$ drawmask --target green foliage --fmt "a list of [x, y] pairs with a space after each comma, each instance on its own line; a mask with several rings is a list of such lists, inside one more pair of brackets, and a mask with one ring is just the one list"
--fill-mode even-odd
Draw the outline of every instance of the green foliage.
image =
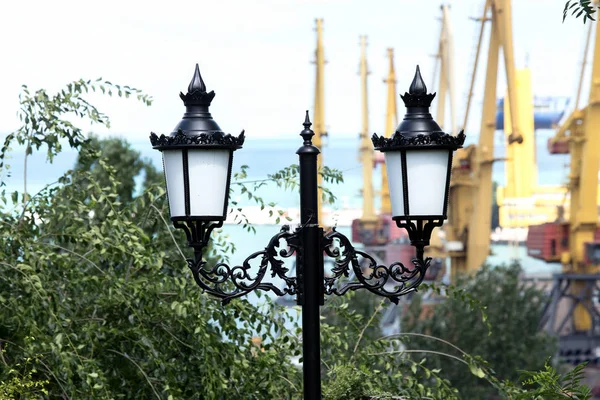
[[65, 88], [53, 95], [49, 95], [45, 89], [40, 89], [32, 93], [27, 86], [23, 84], [19, 99], [20, 107], [18, 116], [22, 124], [20, 128], [6, 137], [0, 153], [0, 168], [4, 167], [6, 156], [12, 142], [16, 140], [21, 145], [26, 144], [26, 154], [31, 154], [34, 148], [39, 150], [44, 144], [47, 149], [47, 156], [50, 161], [62, 150], [61, 139], [66, 139], [71, 147], [79, 148], [85, 139], [81, 129], [71, 122], [67, 117], [74, 116], [80, 118], [88, 118], [91, 122], [110, 127], [110, 119], [84, 98], [86, 93], [100, 91], [112, 96], [114, 89], [119, 97], [129, 97], [133, 95], [149, 106], [152, 102], [152, 98], [137, 89], [126, 86], [117, 85], [99, 78], [94, 81], [81, 79], [67, 84]]
[[[29, 399], [38, 398], [42, 395], [49, 394], [45, 387], [48, 381], [42, 381], [34, 379], [33, 375], [38, 372], [33, 365], [39, 362], [39, 360], [30, 358], [26, 358], [24, 362], [16, 363], [13, 368], [9, 368], [4, 379], [0, 379], [0, 400]], [[4, 354], [6, 350], [2, 349], [2, 343], [0, 343], [0, 359], [6, 363]]]
[[94, 81], [81, 79], [67, 84], [65, 88], [53, 95], [49, 95], [45, 89], [40, 89], [32, 93], [27, 86], [23, 85], [19, 98], [20, 108], [17, 114], [21, 122], [19, 129], [7, 135], [0, 150], [0, 187], [5, 185], [2, 173], [8, 174], [7, 156], [14, 142], [25, 146], [23, 205], [28, 201], [27, 180], [27, 159], [34, 149], [38, 150], [45, 145], [47, 150], [47, 159], [51, 162], [54, 156], [62, 150], [62, 141], [66, 140], [71, 147], [78, 149], [86, 141], [81, 129], [70, 120], [74, 117], [81, 119], [87, 119], [92, 123], [103, 125], [109, 128], [110, 124], [109, 118], [86, 100], [84, 96], [90, 92], [100, 91], [112, 96], [114, 89], [119, 97], [129, 97], [133, 95], [148, 106], [152, 101], [151, 97], [134, 88], [127, 86], [121, 86], [99, 78]]
[[[143, 173], [144, 177], [144, 181], [142, 187], [142, 192], [154, 184], [161, 185], [164, 179], [161, 172], [157, 170], [149, 159], [142, 159], [139, 152], [131, 148], [130, 144], [121, 138], [114, 138], [100, 139], [96, 136], [90, 134], [85, 153], [80, 154], [75, 165], [76, 170], [90, 171], [93, 180], [97, 182], [104, 187], [110, 185], [110, 179], [104, 168], [99, 165], [101, 159], [113, 168], [118, 176], [117, 198], [120, 202], [128, 203], [134, 199], [136, 187], [136, 183], [135, 179]], [[95, 150], [99, 154], [93, 154]]]
[[[282, 386], [290, 387], [282, 377], [294, 382], [293, 369], [286, 355], [294, 351], [298, 340], [290, 340], [288, 333], [274, 332], [283, 325], [283, 313], [269, 303], [261, 313], [246, 301], [238, 301], [226, 307], [202, 294], [190, 281], [182, 259], [173, 246], [163, 248], [145, 233], [141, 216], [160, 212], [150, 206], [158, 193], [150, 191], [127, 206], [116, 201], [116, 183], [104, 188], [92, 180], [89, 171], [70, 175], [62, 186], [35, 196], [30, 203], [30, 211], [19, 224], [17, 216], [4, 218], [0, 235], [0, 277], [3, 287], [0, 308], [0, 339], [17, 344], [6, 351], [8, 363], [37, 354], [43, 355], [44, 365], [37, 366], [41, 378], [50, 381], [47, 388], [51, 396], [84, 399], [118, 398], [125, 390], [128, 398], [190, 398], [202, 393], [208, 398], [282, 398]], [[250, 339], [260, 335], [265, 343], [263, 352], [255, 352]], [[100, 212], [110, 217], [103, 220], [95, 220], [90, 211]], [[80, 180], [90, 182], [84, 191], [79, 190]], [[26, 343], [26, 336], [35, 336], [36, 342]]]
[[378, 327], [382, 309], [385, 303], [379, 300], [374, 308], [365, 316], [349, 306], [360, 296], [359, 292], [347, 295], [343, 298], [333, 298], [325, 308], [327, 315], [337, 315], [336, 325], [330, 325], [328, 320], [323, 320], [322, 329], [322, 343], [321, 348], [323, 364], [328, 378], [324, 383], [324, 398], [332, 400], [371, 398], [391, 399], [395, 398], [418, 399], [457, 399], [457, 393], [439, 373], [441, 371], [428, 368], [426, 359], [412, 360], [397, 342], [378, 340], [374, 335]]
[[568, 0], [565, 4], [563, 11], [563, 22], [564, 22], [570, 11], [572, 16], [576, 15], [574, 16], [579, 19], [583, 14], [583, 19], [584, 25], [588, 19], [594, 21], [595, 21], [593, 16], [596, 11], [596, 6], [592, 4], [592, 0]]
[[560, 376], [553, 367], [546, 363], [543, 370], [536, 372], [532, 372], [524, 371], [522, 379], [522, 384], [527, 387], [532, 387], [530, 390], [515, 394], [515, 400], [559, 400], [563, 399], [586, 400], [591, 399], [592, 396], [590, 388], [581, 384], [583, 377], [585, 364], [578, 365], [570, 371]]
[[[132, 172], [115, 168], [110, 154], [129, 147], [118, 141], [84, 141], [78, 128], [61, 130], [60, 138], [71, 137], [70, 144], [80, 149], [79, 168], [66, 173], [58, 183], [27, 199], [22, 210], [1, 210], [0, 233], [0, 344], [13, 343], [5, 351], [0, 369], [0, 380], [15, 387], [12, 375], [22, 359], [32, 359], [35, 381], [47, 381], [48, 398], [104, 399], [123, 398], [173, 398], [239, 399], [288, 398], [287, 393], [300, 387], [298, 370], [290, 364], [288, 355], [298, 351], [297, 334], [283, 330], [286, 311], [268, 303], [259, 309], [245, 301], [237, 301], [226, 307], [200, 293], [184, 269], [183, 255], [177, 244], [185, 241], [180, 233], [175, 233], [165, 217], [165, 192], [160, 185], [153, 185], [141, 195], [130, 199]], [[50, 142], [49, 150], [54, 156], [59, 150], [51, 134], [38, 137], [41, 143]], [[65, 109], [60, 96], [42, 102], [49, 109]], [[252, 337], [261, 337], [263, 345], [259, 351], [252, 342]], [[108, 120], [93, 113], [101, 124]], [[26, 120], [38, 117], [30, 114]]]
[[[279, 188], [285, 190], [297, 190], [299, 187], [299, 165], [293, 164], [272, 174], [268, 174], [267, 178], [263, 179], [248, 181], [247, 174], [248, 166], [244, 165], [240, 167], [240, 171], [233, 174], [234, 181], [232, 183], [229, 195], [229, 203], [232, 207], [236, 208], [238, 212], [235, 216], [235, 221], [250, 232], [255, 233], [256, 231], [245, 216], [237, 200], [232, 200], [235, 194], [243, 195], [261, 207], [262, 210], [269, 206], [269, 217], [275, 217], [274, 224], [280, 224], [284, 215], [284, 211], [277, 208], [277, 204], [273, 202], [266, 203], [257, 193], [263, 186], [275, 184]], [[318, 172], [326, 183], [343, 183], [343, 176], [341, 171], [324, 166]], [[331, 203], [335, 202], [336, 198], [332, 191], [326, 186], [320, 185], [323, 201]], [[289, 221], [290, 217], [284, 217]]]
[[[404, 318], [403, 329], [408, 332], [424, 333], [444, 340], [462, 349], [467, 353], [479, 356], [493, 367], [494, 374], [504, 379], [515, 380], [519, 377], [518, 370], [536, 370], [542, 368], [547, 357], [555, 353], [555, 340], [539, 331], [538, 324], [541, 317], [545, 300], [544, 293], [534, 287], [522, 283], [519, 278], [521, 270], [518, 264], [506, 267], [495, 267], [485, 266], [473, 277], [462, 276], [458, 280], [456, 286], [477, 300], [485, 312], [483, 320], [465, 300], [450, 296], [440, 304], [436, 305], [434, 311], [424, 317], [419, 296], [416, 296]], [[481, 371], [475, 369], [475, 374], [466, 374], [464, 369], [457, 368], [455, 360], [445, 357], [431, 357], [436, 368], [440, 368], [465, 399], [478, 398], [490, 398], [495, 390], [486, 381], [478, 379], [477, 375], [481, 375]], [[446, 352], [452, 349], [443, 343], [429, 341], [419, 338], [414, 338], [406, 345], [422, 347], [426, 345], [432, 350]], [[463, 354], [453, 354], [462, 358]]]

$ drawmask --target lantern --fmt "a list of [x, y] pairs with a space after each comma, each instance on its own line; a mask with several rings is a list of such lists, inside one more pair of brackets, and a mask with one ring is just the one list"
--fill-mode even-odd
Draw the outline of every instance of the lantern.
[[[372, 140], [376, 149], [384, 153], [392, 206], [392, 217], [400, 226], [409, 228], [411, 221], [416, 221], [421, 228], [424, 221], [429, 221], [436, 226], [440, 226], [447, 217], [447, 210], [453, 152], [462, 146], [466, 137], [462, 131], [456, 136], [444, 133], [431, 116], [429, 109], [435, 94], [427, 94], [427, 90], [417, 65], [416, 73], [408, 92], [401, 97], [407, 108], [407, 112], [391, 138], [380, 137], [374, 133]], [[426, 243], [430, 242], [427, 236]]]
[[169, 136], [152, 134], [150, 138], [154, 149], [161, 150], [163, 157], [163, 164], [171, 217], [173, 222], [209, 221], [222, 222], [226, 218], [233, 154], [235, 150], [241, 148], [244, 141], [244, 131], [237, 137], [224, 133], [213, 119], [208, 109], [215, 95], [214, 91], [207, 92], [197, 64], [194, 75], [189, 85], [187, 94], [179, 93], [186, 108], [184, 116]]

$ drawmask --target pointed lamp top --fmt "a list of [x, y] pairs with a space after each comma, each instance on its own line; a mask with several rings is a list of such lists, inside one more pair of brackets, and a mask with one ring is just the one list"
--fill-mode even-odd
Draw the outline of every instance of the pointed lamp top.
[[309, 118], [309, 112], [310, 111], [306, 110], [306, 114], [304, 124], [303, 122], [304, 129], [300, 134], [304, 140], [304, 145], [310, 145], [312, 144], [311, 140], [314, 135], [314, 133], [310, 128], [312, 124]]
[[401, 96], [401, 97], [407, 108], [427, 108], [431, 106], [431, 103], [435, 96], [435, 93], [431, 94], [427, 94], [427, 88], [425, 84], [421, 75], [419, 66], [417, 64], [415, 75], [411, 84], [408, 92]]
[[428, 94], [426, 86], [421, 75], [419, 66], [417, 64], [415, 75], [408, 92], [401, 96], [404, 103], [407, 108], [407, 112], [404, 118], [400, 123], [396, 130], [396, 134], [400, 134], [405, 137], [413, 137], [419, 135], [429, 135], [435, 132], [442, 132], [440, 127], [433, 119], [429, 111], [430, 105], [436, 94]]
[[421, 94], [425, 94], [427, 93], [427, 89], [422, 77], [420, 71], [419, 65], [417, 65], [415, 75], [409, 89], [409, 93], [415, 95]]
[[188, 90], [186, 94], [180, 93], [180, 97], [183, 101], [186, 106], [202, 106], [209, 107], [215, 95], [214, 91], [208, 92], [207, 94], [206, 86], [201, 76], [198, 63], [196, 65], [194, 75], [188, 87]]
[[306, 110], [305, 120], [303, 124], [304, 128], [308, 130], [311, 126], [312, 124], [309, 117], [309, 112], [310, 111]]
[[194, 75], [188, 87], [188, 93], [192, 93], [196, 91], [205, 92], [206, 92], [206, 87], [204, 82], [201, 76], [198, 63], [197, 62], [195, 69]]

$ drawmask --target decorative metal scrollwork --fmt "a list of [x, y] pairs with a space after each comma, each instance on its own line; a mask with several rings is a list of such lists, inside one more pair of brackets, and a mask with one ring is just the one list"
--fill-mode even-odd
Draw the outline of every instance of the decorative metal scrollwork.
[[[232, 267], [222, 262], [209, 267], [202, 257], [202, 251], [196, 253], [195, 259], [188, 259], [187, 261], [197, 284], [208, 293], [221, 299], [224, 305], [236, 298], [255, 290], [273, 291], [278, 296], [297, 294], [297, 278], [287, 276], [288, 268], [284, 267], [284, 262], [281, 258], [291, 257], [298, 249], [299, 245], [297, 232], [290, 232], [290, 227], [285, 225], [277, 235], [273, 236], [265, 249], [254, 253], [245, 259], [242, 265]], [[282, 289], [270, 282], [262, 282], [269, 269], [270, 265], [271, 277], [279, 277], [286, 285]], [[256, 259], [261, 259], [257, 271], [253, 274], [251, 262]], [[280, 240], [285, 240], [285, 246], [280, 245]]]
[[[355, 290], [364, 288], [378, 295], [386, 297], [397, 305], [399, 297], [415, 291], [424, 279], [431, 260], [431, 258], [424, 259], [420, 257], [412, 260], [412, 268], [404, 266], [401, 262], [395, 262], [389, 266], [379, 265], [375, 259], [370, 255], [354, 248], [347, 237], [333, 229], [325, 235], [323, 249], [327, 255], [335, 259], [335, 266], [332, 270], [332, 276], [324, 278], [325, 294], [342, 295], [351, 290]], [[349, 277], [352, 269], [354, 273], [356, 280], [344, 283], [341, 287], [338, 283], [343, 277]], [[359, 257], [366, 261], [366, 265], [360, 262]]]
[[[221, 299], [225, 305], [235, 298], [243, 296], [255, 290], [273, 291], [277, 296], [298, 295], [298, 301], [303, 296], [302, 279], [303, 264], [301, 234], [303, 227], [298, 227], [293, 233], [288, 225], [283, 226], [280, 232], [271, 238], [264, 250], [256, 252], [247, 257], [240, 266], [231, 266], [221, 262], [210, 267], [202, 256], [212, 231], [216, 228], [222, 226], [222, 222], [198, 221], [174, 222], [175, 227], [185, 230], [190, 247], [194, 248], [195, 258], [186, 260], [197, 284], [208, 293]], [[366, 289], [397, 304], [400, 297], [416, 290], [425, 278], [432, 258], [423, 258], [424, 247], [428, 245], [432, 229], [442, 224], [442, 220], [416, 221], [396, 221], [397, 225], [408, 230], [411, 243], [417, 250], [417, 257], [411, 260], [411, 265], [406, 266], [398, 261], [388, 266], [380, 265], [373, 256], [354, 248], [348, 238], [334, 229], [323, 236], [322, 249], [326, 255], [335, 259], [335, 265], [329, 276], [323, 278], [323, 293], [327, 295], [343, 295], [351, 290]], [[298, 256], [297, 277], [288, 276], [289, 269], [285, 267], [283, 258], [289, 258], [295, 254]], [[272, 278], [277, 277], [284, 283], [283, 287], [263, 280], [269, 271]], [[350, 278], [352, 272], [354, 276], [353, 280], [342, 282], [345, 278]], [[251, 266], [252, 260], [257, 260], [258, 265]], [[285, 244], [280, 244], [281, 239]]]

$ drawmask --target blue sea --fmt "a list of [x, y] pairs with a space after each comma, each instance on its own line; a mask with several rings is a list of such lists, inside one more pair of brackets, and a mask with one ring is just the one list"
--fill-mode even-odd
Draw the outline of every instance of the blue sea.
[[[234, 171], [245, 165], [249, 166], [248, 173], [248, 181], [263, 179], [269, 174], [298, 162], [296, 151], [302, 144], [302, 140], [296, 132], [279, 138], [257, 138], [247, 137], [243, 148], [234, 153]], [[335, 168], [343, 172], [344, 184], [330, 186], [338, 198], [339, 205], [359, 209], [362, 205], [362, 198], [360, 192], [362, 185], [362, 168], [358, 157], [359, 140], [358, 136], [324, 137], [322, 149], [323, 164], [331, 168]], [[28, 192], [34, 193], [40, 190], [46, 185], [53, 182], [74, 165], [78, 153], [65, 146], [65, 150], [56, 157], [53, 163], [49, 164], [43, 151], [37, 152], [28, 158]], [[567, 183], [569, 155], [549, 155], [545, 146], [548, 138], [552, 137], [554, 132], [549, 130], [538, 130], [536, 144], [539, 185], [561, 185]], [[9, 162], [11, 175], [7, 180], [7, 191], [23, 190], [23, 150], [16, 147]], [[274, 199], [280, 207], [298, 207], [299, 201], [298, 193], [282, 192], [272, 187], [263, 189], [264, 198]], [[160, 152], [153, 150], [148, 140], [130, 141], [133, 148], [152, 161], [158, 168], [162, 168], [162, 164]], [[493, 169], [493, 180], [501, 185], [505, 184], [503, 162], [495, 162]], [[495, 140], [495, 158], [502, 158], [505, 154], [504, 139], [501, 132], [497, 132]], [[373, 181], [375, 191], [380, 189], [381, 182], [380, 173], [376, 169]], [[477, 140], [476, 135], [467, 136], [467, 144], [475, 144]]]
[[[279, 138], [253, 138], [248, 134], [243, 148], [235, 152], [234, 161], [234, 172], [244, 165], [249, 166], [247, 181], [265, 179], [269, 174], [298, 162], [296, 151], [302, 144], [302, 139], [296, 132]], [[324, 165], [341, 170], [344, 177], [344, 184], [329, 185], [337, 197], [337, 203], [331, 206], [335, 208], [362, 208], [361, 188], [362, 184], [362, 169], [358, 156], [359, 137], [336, 136], [332, 135], [323, 140], [322, 153]], [[43, 151], [35, 153], [28, 158], [28, 193], [34, 193], [40, 190], [46, 185], [56, 181], [64, 172], [73, 167], [78, 153], [65, 146], [65, 150], [56, 157], [53, 163], [49, 164]], [[553, 131], [539, 130], [537, 134], [537, 158], [539, 184], [547, 184], [560, 185], [565, 183], [568, 175], [568, 155], [549, 155], [546, 149], [547, 139], [553, 135]], [[223, 232], [229, 235], [237, 246], [237, 252], [231, 258], [234, 263], [243, 260], [244, 256], [263, 248], [271, 236], [277, 232], [278, 227], [273, 225], [259, 225], [255, 235], [244, 231], [241, 226], [225, 225]], [[12, 154], [10, 173], [9, 177], [4, 176], [7, 192], [23, 191], [23, 149], [17, 147]], [[259, 194], [268, 202], [272, 201], [283, 208], [300, 206], [298, 192], [284, 191], [271, 185], [260, 189]], [[560, 270], [560, 266], [556, 264], [547, 264], [527, 257], [524, 247], [519, 250], [519, 257], [528, 273], [539, 273], [556, 272]], [[152, 161], [158, 168], [162, 168], [162, 164], [160, 152], [153, 150], [148, 140], [130, 141], [133, 148]], [[489, 261], [496, 263], [510, 262], [513, 253], [505, 246], [492, 246], [493, 255]], [[495, 158], [503, 158], [505, 151], [504, 138], [502, 132], [497, 132], [495, 140]], [[504, 185], [504, 166], [502, 162], [496, 162], [493, 168], [493, 179], [501, 185]], [[380, 174], [377, 169], [373, 180], [375, 192], [379, 190], [381, 182]], [[467, 144], [477, 143], [477, 137], [471, 134], [467, 139]], [[248, 199], [240, 198], [240, 205], [254, 205]], [[350, 234], [348, 228], [341, 228], [343, 233]]]

